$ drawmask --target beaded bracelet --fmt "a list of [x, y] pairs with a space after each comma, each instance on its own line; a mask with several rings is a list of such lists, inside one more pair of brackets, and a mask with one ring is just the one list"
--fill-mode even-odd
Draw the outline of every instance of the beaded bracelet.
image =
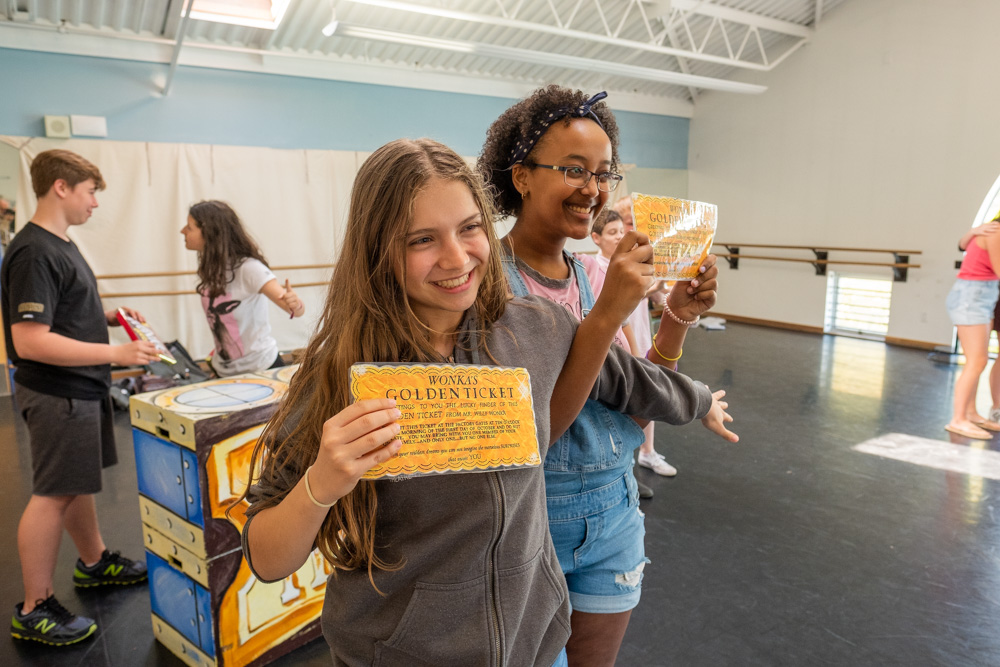
[[683, 354], [683, 348], [680, 352], [676, 358], [669, 358], [664, 355], [660, 352], [656, 346], [655, 337], [652, 342], [652, 348], [661, 359], [668, 362], [675, 362], [679, 360]]
[[701, 320], [700, 315], [695, 317], [693, 320], [684, 320], [680, 318], [670, 309], [668, 304], [664, 300], [664, 312], [666, 312], [669, 318], [679, 324], [691, 327], [696, 325]]
[[313, 504], [319, 507], [328, 509], [332, 507], [336, 504], [337, 500], [335, 500], [331, 503], [327, 504], [319, 502], [312, 493], [309, 480], [309, 471], [313, 468], [310, 466], [306, 471], [304, 475], [305, 487], [306, 493]]

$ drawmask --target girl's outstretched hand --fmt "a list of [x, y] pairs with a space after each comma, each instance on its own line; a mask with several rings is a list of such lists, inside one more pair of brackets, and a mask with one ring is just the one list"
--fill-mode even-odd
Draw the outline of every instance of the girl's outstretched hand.
[[712, 405], [707, 415], [700, 420], [707, 429], [729, 441], [734, 443], [739, 441], [739, 436], [726, 428], [725, 423], [733, 422], [733, 417], [726, 412], [728, 408], [728, 402], [722, 400], [727, 393], [723, 390], [719, 390], [712, 394]]
[[289, 310], [292, 318], [304, 314], [304, 305], [296, 293], [292, 288], [287, 278], [284, 287], [284, 292], [281, 297], [281, 300]]
[[679, 281], [675, 283], [667, 295], [667, 304], [673, 313], [681, 319], [688, 320], [694, 320], [712, 308], [716, 303], [718, 283], [718, 278], [717, 256], [709, 254], [699, 267], [700, 276], [690, 281]]
[[401, 428], [395, 420], [402, 416], [393, 399], [368, 399], [355, 402], [324, 423], [320, 447], [309, 478], [311, 488], [317, 501], [327, 504], [345, 496], [352, 491], [363, 474], [376, 465], [389, 459], [399, 451], [402, 443], [396, 436]]
[[635, 309], [653, 283], [652, 248], [646, 235], [635, 232], [627, 232], [617, 246], [610, 260], [604, 285], [594, 307], [609, 308], [608, 315], [618, 322], [624, 322]]

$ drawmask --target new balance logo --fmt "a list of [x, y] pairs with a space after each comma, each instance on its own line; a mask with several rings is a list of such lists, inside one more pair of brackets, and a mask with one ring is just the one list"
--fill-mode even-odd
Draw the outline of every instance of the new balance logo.
[[123, 565], [118, 565], [110, 564], [105, 570], [103, 574], [105, 575], [116, 576], [120, 574], [124, 567]]
[[56, 625], [56, 621], [47, 619], [42, 619], [35, 625], [35, 629], [39, 631], [44, 634], [50, 630]]

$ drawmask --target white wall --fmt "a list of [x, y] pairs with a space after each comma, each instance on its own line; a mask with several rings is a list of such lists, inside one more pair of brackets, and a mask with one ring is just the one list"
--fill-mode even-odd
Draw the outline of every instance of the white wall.
[[[1000, 169], [1000, 86], [996, 82], [998, 57], [996, 30], [1000, 23], [1000, 3], [995, 0], [849, 0], [821, 20], [813, 41], [772, 72], [739, 77], [769, 86], [761, 96], [707, 94], [697, 102], [690, 129], [689, 198], [719, 204], [719, 240], [730, 242], [912, 249], [924, 252], [911, 258], [923, 268], [911, 270], [908, 282], [894, 285], [889, 337], [940, 343], [951, 341], [951, 328], [943, 303], [955, 277], [956, 241], [968, 228]], [[808, 264], [743, 260], [738, 271], [722, 267], [718, 312], [822, 327], [826, 284]], [[891, 261], [891, 255], [832, 255], [831, 259]], [[845, 267], [844, 271], [890, 276], [889, 269], [865, 270]]]
[[[109, 278], [105, 276], [196, 270], [197, 254], [185, 249], [180, 232], [191, 204], [203, 199], [222, 199], [233, 206], [273, 267], [329, 264], [336, 260], [345, 225], [351, 187], [364, 154], [348, 151], [316, 150], [282, 150], [272, 148], [96, 140], [8, 137], [0, 135], [0, 145], [20, 146], [21, 187], [18, 226], [26, 224], [36, 205], [27, 170], [32, 159], [45, 149], [58, 148], [74, 151], [100, 167], [108, 188], [98, 194], [99, 205], [90, 221], [68, 232], [96, 274], [106, 309], [129, 306], [140, 311], [163, 341], [180, 340], [196, 359], [205, 357], [214, 345], [195, 289], [195, 276]], [[290, 280], [306, 306], [305, 317], [290, 319], [271, 306], [269, 316], [272, 333], [283, 351], [305, 346], [323, 307], [330, 269], [275, 270], [278, 281]], [[127, 342], [126, 334], [117, 328], [111, 330], [112, 343]], [[149, 294], [176, 291], [183, 294]]]

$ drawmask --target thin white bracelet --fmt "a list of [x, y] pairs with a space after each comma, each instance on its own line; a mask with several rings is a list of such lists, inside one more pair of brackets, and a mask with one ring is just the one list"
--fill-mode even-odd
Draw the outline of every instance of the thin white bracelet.
[[680, 318], [675, 314], [674, 314], [665, 300], [664, 303], [664, 312], [666, 312], [669, 318], [679, 324], [691, 327], [697, 325], [700, 320], [700, 315], [692, 320], [684, 320]]
[[337, 500], [335, 500], [331, 503], [325, 504], [318, 501], [313, 494], [310, 487], [309, 476], [309, 471], [313, 468], [310, 466], [304, 474], [305, 488], [307, 494], [312, 503], [318, 507], [327, 509], [332, 507], [336, 504]]

